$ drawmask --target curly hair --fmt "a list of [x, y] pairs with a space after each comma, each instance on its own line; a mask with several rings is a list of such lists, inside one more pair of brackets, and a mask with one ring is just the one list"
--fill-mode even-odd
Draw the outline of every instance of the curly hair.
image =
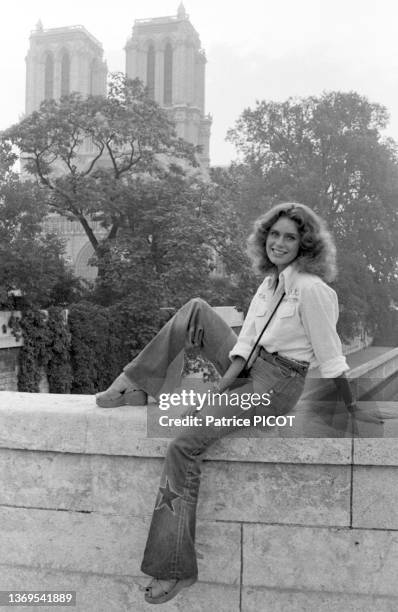
[[255, 270], [261, 273], [276, 271], [276, 267], [269, 259], [266, 252], [266, 243], [268, 234], [271, 228], [280, 217], [286, 217], [295, 222], [300, 236], [300, 242], [298, 254], [293, 263], [298, 271], [319, 275], [324, 281], [329, 282], [335, 279], [337, 273], [336, 262], [336, 250], [333, 239], [326, 226], [325, 222], [311, 209], [305, 205], [293, 202], [287, 202], [275, 206], [255, 221], [253, 233], [248, 237], [248, 254], [252, 261]]

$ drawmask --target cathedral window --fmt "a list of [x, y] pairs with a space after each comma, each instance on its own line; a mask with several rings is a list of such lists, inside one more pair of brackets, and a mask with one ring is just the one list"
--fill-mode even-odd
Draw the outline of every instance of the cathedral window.
[[173, 50], [171, 44], [167, 43], [164, 53], [164, 105], [172, 105], [172, 84], [173, 62]]
[[96, 94], [96, 79], [97, 67], [97, 63], [96, 59], [93, 59], [91, 63], [90, 70], [90, 75], [89, 92], [92, 96]]
[[54, 64], [53, 57], [52, 53], [47, 53], [45, 61], [45, 84], [44, 99], [52, 99], [54, 96], [53, 90], [54, 82]]
[[70, 92], [70, 60], [68, 52], [64, 52], [61, 62], [61, 96], [68, 95]]
[[155, 92], [155, 50], [152, 44], [148, 47], [147, 58], [147, 83], [148, 93], [151, 98], [154, 98]]

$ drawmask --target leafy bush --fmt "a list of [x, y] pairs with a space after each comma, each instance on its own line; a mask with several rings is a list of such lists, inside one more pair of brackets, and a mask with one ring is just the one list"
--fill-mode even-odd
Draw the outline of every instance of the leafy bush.
[[48, 311], [47, 327], [48, 337], [48, 356], [46, 365], [46, 369], [50, 393], [70, 393], [72, 382], [72, 370], [70, 360], [70, 351], [71, 337], [66, 322], [63, 309], [55, 307], [50, 307]]
[[20, 350], [19, 355], [18, 390], [28, 392], [39, 392], [39, 386], [43, 371], [46, 367], [49, 359], [49, 353], [48, 349], [49, 341], [49, 334], [46, 322], [45, 314], [41, 311], [32, 309], [25, 312], [14, 328], [14, 334], [19, 329], [22, 335], [24, 343]]

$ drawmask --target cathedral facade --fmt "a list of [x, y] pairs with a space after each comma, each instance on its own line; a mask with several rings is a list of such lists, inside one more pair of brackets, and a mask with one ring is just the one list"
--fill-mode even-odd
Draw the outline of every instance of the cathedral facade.
[[[136, 20], [132, 29], [132, 34], [125, 47], [126, 57], [126, 75], [131, 78], [140, 78], [147, 87], [151, 97], [163, 107], [175, 124], [178, 135], [195, 145], [200, 145], [202, 151], [198, 156], [202, 166], [209, 166], [209, 146], [211, 117], [205, 114], [205, 72], [206, 58], [201, 46], [199, 35], [191, 23], [182, 3], [176, 15], [149, 19]], [[37, 110], [44, 99], [57, 99], [72, 92], [78, 92], [84, 95], [106, 95], [107, 66], [104, 57], [102, 44], [82, 26], [74, 26], [46, 29], [39, 22], [30, 37], [30, 44], [26, 59], [26, 115]], [[66, 240], [66, 256], [78, 276], [91, 280], [96, 277], [96, 269], [87, 264], [94, 251], [80, 225], [54, 214], [46, 222], [46, 229], [55, 231]], [[90, 156], [90, 151], [83, 148], [79, 153], [80, 157]], [[94, 227], [96, 234], [101, 235], [101, 227]]]
[[206, 56], [201, 47], [199, 35], [191, 24], [182, 3], [176, 16], [136, 20], [133, 28], [132, 35], [125, 46], [126, 56], [126, 75], [131, 78], [140, 78], [147, 86], [150, 94], [158, 104], [165, 108], [175, 124], [178, 135], [191, 143], [202, 146], [202, 153], [198, 156], [204, 165], [209, 165], [209, 145], [211, 118], [205, 115], [205, 74]]

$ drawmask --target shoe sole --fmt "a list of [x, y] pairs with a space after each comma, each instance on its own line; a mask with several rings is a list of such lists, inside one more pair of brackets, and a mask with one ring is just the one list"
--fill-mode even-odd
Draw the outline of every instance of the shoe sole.
[[100, 394], [97, 395], [96, 399], [96, 403], [98, 407], [105, 408], [113, 408], [127, 405], [130, 406], [139, 406], [146, 405], [148, 401], [148, 397], [146, 392], [142, 390], [136, 390], [128, 391], [128, 390], [115, 398], [111, 398], [107, 399], [107, 397]]
[[145, 594], [145, 602], [153, 604], [161, 604], [166, 602], [170, 600], [176, 596], [183, 588], [186, 588], [194, 584], [197, 580], [196, 576], [195, 578], [191, 578], [179, 580], [177, 582], [170, 592], [167, 593], [154, 598], [149, 597], [149, 595]]

